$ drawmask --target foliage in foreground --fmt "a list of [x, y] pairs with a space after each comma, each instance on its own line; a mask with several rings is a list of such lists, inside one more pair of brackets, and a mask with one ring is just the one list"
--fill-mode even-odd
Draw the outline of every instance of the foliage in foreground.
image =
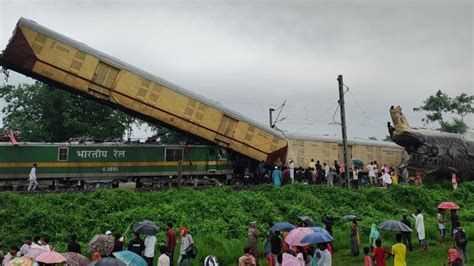
[[[443, 188], [418, 189], [412, 186], [398, 186], [388, 191], [378, 188], [366, 188], [355, 191], [337, 187], [313, 186], [298, 184], [275, 189], [270, 185], [249, 188], [242, 191], [235, 191], [230, 188], [214, 188], [200, 191], [187, 188], [153, 192], [140, 192], [132, 190], [99, 190], [88, 193], [71, 193], [28, 195], [5, 193], [0, 194], [0, 242], [19, 245], [25, 235], [48, 235], [59, 250], [64, 250], [69, 234], [76, 233], [84, 246], [92, 236], [110, 230], [123, 233], [129, 225], [144, 219], [152, 219], [162, 226], [168, 221], [174, 222], [176, 226], [188, 226], [197, 242], [200, 259], [209, 254], [215, 254], [224, 265], [234, 265], [246, 241], [247, 222], [256, 220], [261, 231], [266, 231], [264, 223], [268, 221], [287, 221], [296, 223], [299, 215], [305, 214], [315, 218], [316, 222], [321, 225], [319, 216], [325, 212], [339, 218], [349, 213], [364, 217], [360, 224], [362, 243], [368, 243], [368, 236], [370, 225], [388, 219], [400, 219], [403, 214], [412, 214], [416, 208], [421, 208], [425, 214], [425, 224], [427, 231], [427, 237], [433, 246], [437, 240], [436, 207], [439, 202], [448, 200], [458, 203], [462, 208], [459, 213], [460, 217], [470, 236], [474, 235], [474, 196], [474, 182], [464, 183], [456, 193]], [[335, 259], [339, 265], [360, 261], [349, 256], [349, 224], [341, 219], [336, 219], [334, 247], [339, 251]], [[393, 237], [393, 232], [383, 232], [383, 238], [390, 244]], [[425, 260], [424, 255], [415, 253], [413, 259]], [[164, 233], [159, 233], [159, 240], [164, 242]], [[433, 258], [444, 258], [444, 254], [439, 254]], [[416, 246], [415, 235], [413, 239]]]

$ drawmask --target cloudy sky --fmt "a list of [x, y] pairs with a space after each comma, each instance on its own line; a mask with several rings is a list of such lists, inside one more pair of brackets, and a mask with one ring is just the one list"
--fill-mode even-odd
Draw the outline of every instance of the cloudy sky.
[[[145, 70], [206, 97], [218, 101], [232, 109], [268, 125], [268, 108], [275, 108], [286, 100], [281, 117], [287, 117], [276, 125], [283, 130], [306, 134], [340, 135], [340, 127], [333, 122], [338, 97], [337, 76], [343, 73], [345, 84], [350, 88], [346, 95], [348, 122], [348, 135], [353, 138], [383, 137], [387, 134], [385, 124], [389, 119], [388, 110], [391, 105], [402, 105], [409, 120], [413, 125], [420, 126], [423, 115], [410, 110], [419, 105], [426, 98], [440, 88], [452, 96], [465, 92], [473, 95], [473, 1], [434, 1], [428, 0], [408, 1], [200, 1], [20, 1], [0, 0], [1, 19], [0, 46], [5, 47], [17, 20], [22, 16]], [[24, 76], [12, 73], [8, 83], [34, 82]], [[136, 136], [144, 136], [145, 132], [137, 131]], [[338, 112], [334, 119], [340, 120]]]

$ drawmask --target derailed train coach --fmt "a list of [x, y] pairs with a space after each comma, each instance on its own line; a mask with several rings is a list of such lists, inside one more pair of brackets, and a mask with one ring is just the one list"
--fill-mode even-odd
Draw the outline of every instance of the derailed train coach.
[[[28, 176], [34, 162], [38, 165], [37, 177], [41, 189], [76, 189], [81, 190], [96, 187], [112, 187], [117, 186], [122, 182], [132, 182], [139, 187], [159, 187], [176, 186], [179, 181], [181, 185], [202, 186], [214, 186], [230, 180], [233, 176], [233, 166], [230, 157], [226, 150], [216, 145], [167, 145], [145, 144], [103, 143], [80, 144], [68, 143], [28, 143], [22, 142], [15, 146], [10, 143], [0, 143], [0, 190], [23, 190], [27, 184]], [[177, 179], [178, 173], [183, 178]]]
[[[342, 140], [338, 138], [325, 136], [313, 136], [298, 134], [289, 134], [288, 139], [289, 145], [288, 158], [294, 161], [296, 166], [306, 168], [311, 159], [319, 160], [321, 164], [326, 163], [333, 167], [334, 160], [343, 163], [343, 151]], [[390, 167], [397, 169], [400, 165], [406, 155], [405, 149], [390, 141], [385, 141], [365, 140], [353, 139], [348, 141], [348, 157], [351, 168], [351, 159], [358, 159], [367, 164], [371, 161], [377, 161], [380, 166], [384, 164]]]
[[287, 142], [282, 133], [228, 109], [218, 103], [205, 98], [90, 47], [53, 31], [25, 18], [21, 18], [18, 22], [11, 38], [6, 48], [0, 56], [0, 63], [4, 68], [13, 70], [70, 92], [82, 95], [94, 100], [122, 110], [148, 121], [166, 126], [198, 137], [234, 151], [250, 159], [254, 163], [263, 160], [270, 163], [279, 158], [286, 158]]

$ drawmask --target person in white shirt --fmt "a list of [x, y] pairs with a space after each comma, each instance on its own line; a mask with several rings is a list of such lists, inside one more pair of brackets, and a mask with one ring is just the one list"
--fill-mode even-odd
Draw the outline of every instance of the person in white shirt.
[[157, 266], [169, 266], [170, 264], [170, 259], [168, 255], [167, 254], [167, 250], [166, 246], [162, 245], [160, 247], [160, 251], [161, 255], [159, 256]]
[[190, 264], [190, 260], [191, 258], [187, 251], [190, 246], [195, 244], [192, 237], [190, 233], [189, 235], [188, 229], [185, 227], [181, 227], [180, 230], [180, 255], [178, 261], [178, 266], [186, 265], [189, 266]]
[[290, 176], [290, 178], [293, 185], [294, 182], [294, 163], [291, 159], [289, 162]]
[[153, 262], [155, 253], [155, 247], [157, 239], [156, 238], [154, 235], [147, 235], [144, 240], [144, 244], [145, 248], [144, 253], [144, 258], [147, 262], [148, 266], [153, 266]]
[[368, 172], [369, 180], [371, 184], [377, 184], [377, 181], [375, 172], [373, 164], [373, 162], [370, 162], [370, 163], [367, 167]]
[[382, 169], [382, 177], [384, 185], [385, 188], [389, 188], [392, 183], [392, 180], [389, 174], [384, 171], [386, 170]]
[[444, 215], [444, 209], [438, 209], [439, 213], [438, 211], [437, 218], [439, 231], [440, 241], [441, 246], [445, 247], [445, 237], [446, 231]]
[[428, 249], [427, 248], [425, 236], [424, 218], [423, 215], [422, 216], [420, 208], [416, 210], [417, 215], [413, 214], [412, 215], [415, 219], [415, 226], [420, 244], [420, 249], [424, 250]]
[[21, 247], [20, 250], [20, 254], [24, 256], [25, 255], [27, 254], [29, 248], [31, 247], [32, 243], [32, 239], [31, 237], [27, 237], [24, 239], [24, 243]]
[[328, 249], [326, 243], [321, 243], [317, 245], [318, 247], [320, 257], [317, 262], [317, 265], [320, 266], [332, 266], [332, 258], [331, 254]]
[[325, 178], [327, 178], [329, 174], [330, 169], [328, 164], [324, 163], [323, 162], [325, 174]]
[[29, 181], [28, 192], [32, 192], [35, 191], [38, 185], [36, 174], [36, 171], [37, 165], [38, 164], [34, 163], [29, 175]]

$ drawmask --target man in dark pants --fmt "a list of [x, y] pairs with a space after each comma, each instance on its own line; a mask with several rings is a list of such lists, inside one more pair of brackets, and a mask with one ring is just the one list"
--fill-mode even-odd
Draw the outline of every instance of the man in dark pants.
[[[411, 236], [411, 232], [401, 232], [402, 234], [402, 241], [408, 249], [410, 251], [412, 251], [413, 250]], [[403, 219], [400, 221], [409, 227], [411, 228], [411, 224], [409, 220], [407, 219], [406, 215], [403, 215]]]
[[173, 224], [170, 222], [168, 222], [167, 225], [167, 230], [166, 234], [167, 242], [166, 248], [167, 246], [167, 253], [170, 258], [170, 266], [173, 266], [174, 251], [176, 244], [176, 233], [173, 229]]
[[451, 215], [451, 236], [453, 236], [454, 229], [456, 228], [456, 224], [459, 222], [459, 218], [457, 214], [457, 210], [455, 209], [453, 209], [450, 211]]

